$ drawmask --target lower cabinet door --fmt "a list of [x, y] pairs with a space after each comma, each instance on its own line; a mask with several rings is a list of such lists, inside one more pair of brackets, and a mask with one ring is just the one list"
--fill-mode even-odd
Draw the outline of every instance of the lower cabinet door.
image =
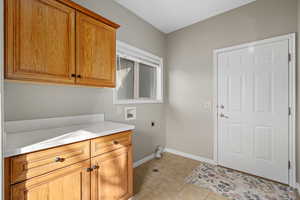
[[91, 166], [93, 169], [91, 176], [91, 200], [124, 200], [132, 197], [133, 193], [132, 166], [132, 150], [131, 146], [120, 149], [95, 157], [91, 159]]
[[90, 159], [61, 169], [56, 170], [47, 174], [22, 182], [12, 186], [11, 191], [12, 196], [11, 200], [89, 200], [90, 198], [90, 169]]

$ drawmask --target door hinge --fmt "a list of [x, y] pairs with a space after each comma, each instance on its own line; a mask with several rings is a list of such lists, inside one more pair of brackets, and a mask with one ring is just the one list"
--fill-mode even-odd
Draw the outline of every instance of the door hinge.
[[288, 115], [291, 116], [292, 112], [292, 111], [291, 107], [288, 107]]
[[292, 162], [288, 161], [288, 169], [291, 169], [291, 163]]
[[288, 61], [291, 62], [292, 58], [292, 54], [290, 52], [288, 55]]

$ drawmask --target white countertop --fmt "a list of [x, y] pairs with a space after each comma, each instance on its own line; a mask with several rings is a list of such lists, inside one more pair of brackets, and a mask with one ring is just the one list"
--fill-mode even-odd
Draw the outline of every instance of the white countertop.
[[132, 125], [111, 122], [109, 121], [98, 121], [100, 122], [86, 123], [88, 124], [73, 125], [56, 128], [52, 128], [36, 130], [25, 131], [12, 133], [7, 133], [6, 138], [6, 143], [4, 153], [4, 157], [9, 157], [22, 154], [36, 151], [77, 142], [94, 138], [113, 134], [124, 131], [133, 130], [135, 127]]

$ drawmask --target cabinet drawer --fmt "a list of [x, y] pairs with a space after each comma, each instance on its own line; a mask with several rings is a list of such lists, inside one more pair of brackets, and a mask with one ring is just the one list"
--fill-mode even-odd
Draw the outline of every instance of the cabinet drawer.
[[86, 160], [69, 166], [61, 169], [56, 170], [51, 172], [31, 179], [11, 186], [11, 198], [6, 200], [81, 200], [90, 200], [90, 172], [85, 169], [90, 168], [90, 160]]
[[126, 146], [131, 145], [131, 131], [125, 131], [127, 132], [123, 132], [116, 134], [112, 135], [94, 139], [91, 142], [91, 155], [92, 157], [121, 148]]
[[90, 155], [90, 141], [85, 141], [87, 142], [82, 142], [63, 146], [50, 149], [13, 157], [12, 157], [10, 161], [11, 167], [11, 182], [12, 184], [46, 173], [78, 162], [89, 159]]

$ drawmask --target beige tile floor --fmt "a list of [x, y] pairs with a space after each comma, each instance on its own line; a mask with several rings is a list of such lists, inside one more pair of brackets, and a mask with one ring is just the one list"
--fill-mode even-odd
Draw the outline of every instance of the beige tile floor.
[[[167, 153], [165, 153], [162, 159], [158, 160], [152, 160], [134, 169], [134, 191], [135, 195], [133, 199], [136, 200], [226, 200], [226, 198], [218, 195], [207, 189], [202, 188], [189, 184], [184, 184], [184, 178], [188, 176], [192, 170], [200, 164], [200, 162], [179, 156]], [[153, 169], [158, 169], [158, 172], [153, 172]]]
[[[193, 185], [184, 183], [184, 178], [188, 176], [194, 168], [196, 168], [200, 163], [200, 162], [179, 156], [172, 154], [168, 153], [164, 153], [163, 159], [157, 160], [152, 160], [134, 169], [134, 200], [229, 200], [207, 189], [198, 187]], [[158, 172], [154, 172], [153, 169], [158, 169]], [[299, 195], [296, 200], [300, 200]]]

